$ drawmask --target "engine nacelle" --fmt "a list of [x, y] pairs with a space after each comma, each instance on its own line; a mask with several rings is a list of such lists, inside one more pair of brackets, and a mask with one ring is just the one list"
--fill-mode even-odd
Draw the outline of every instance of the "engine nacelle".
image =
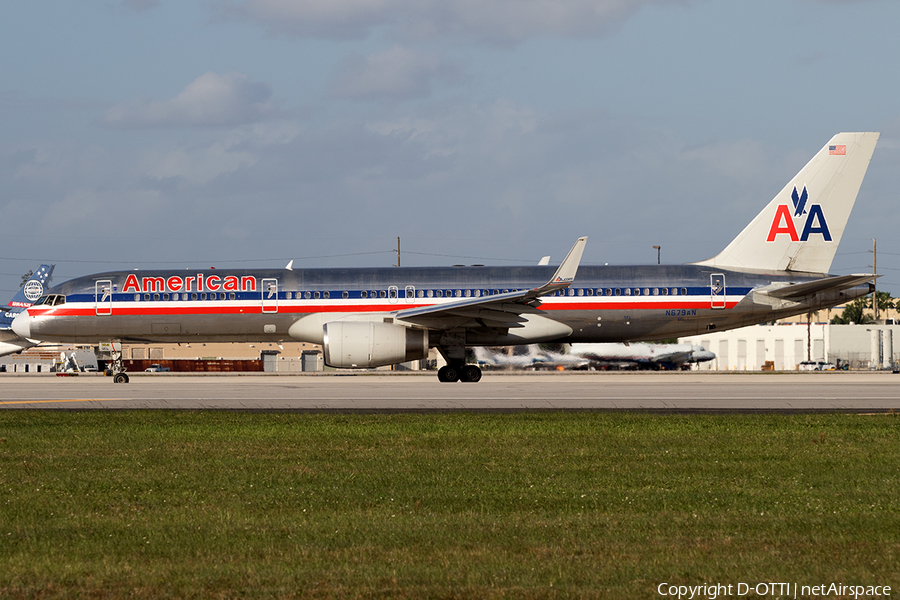
[[428, 335], [427, 330], [420, 330], [382, 322], [365, 322], [337, 321], [324, 324], [324, 360], [327, 365], [339, 368], [363, 368], [387, 365], [426, 358], [429, 350]]

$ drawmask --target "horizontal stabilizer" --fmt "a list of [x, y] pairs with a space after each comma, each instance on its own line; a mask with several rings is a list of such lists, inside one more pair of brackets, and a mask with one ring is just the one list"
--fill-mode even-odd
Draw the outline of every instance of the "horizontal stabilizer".
[[789, 300], [801, 298], [810, 295], [827, 291], [838, 291], [855, 287], [871, 281], [880, 276], [869, 274], [855, 274], [846, 276], [828, 277], [798, 284], [791, 284], [770, 290], [763, 290], [768, 296]]

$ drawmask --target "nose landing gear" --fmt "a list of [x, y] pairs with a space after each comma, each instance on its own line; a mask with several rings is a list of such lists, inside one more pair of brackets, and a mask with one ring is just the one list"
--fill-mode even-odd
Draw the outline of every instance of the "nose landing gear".
[[123, 361], [121, 349], [115, 350], [115, 344], [113, 344], [113, 349], [111, 349], [113, 381], [115, 383], [129, 383], [129, 378], [126, 372], [126, 368]]

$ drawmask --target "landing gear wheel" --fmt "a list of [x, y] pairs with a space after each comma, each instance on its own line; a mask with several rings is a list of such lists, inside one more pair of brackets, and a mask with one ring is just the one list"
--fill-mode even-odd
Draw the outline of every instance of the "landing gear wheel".
[[125, 371], [126, 369], [122, 355], [121, 349], [111, 351], [113, 380], [114, 383], [129, 383], [129, 378]]
[[460, 371], [460, 381], [465, 382], [472, 382], [472, 383], [480, 381], [482, 374], [481, 369], [475, 365], [464, 365]]
[[440, 382], [454, 382], [459, 381], [460, 377], [459, 370], [455, 367], [447, 365], [438, 370], [438, 378]]

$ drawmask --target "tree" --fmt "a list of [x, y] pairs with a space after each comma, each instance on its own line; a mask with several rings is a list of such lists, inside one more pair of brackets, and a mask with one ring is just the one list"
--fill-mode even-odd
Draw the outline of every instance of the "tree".
[[[888, 309], [892, 309], [896, 307], [896, 303], [895, 299], [891, 297], [890, 293], [881, 291], [882, 292], [876, 292], [877, 302], [878, 307], [880, 311]], [[870, 306], [872, 305], [871, 300], [867, 300]]]
[[867, 309], [871, 308], [872, 303], [870, 298], [866, 297], [862, 297], [855, 300], [845, 306], [841, 315], [832, 318], [831, 324], [849, 324], [851, 323], [862, 324], [874, 323], [874, 319], [870, 314], [863, 312]]

